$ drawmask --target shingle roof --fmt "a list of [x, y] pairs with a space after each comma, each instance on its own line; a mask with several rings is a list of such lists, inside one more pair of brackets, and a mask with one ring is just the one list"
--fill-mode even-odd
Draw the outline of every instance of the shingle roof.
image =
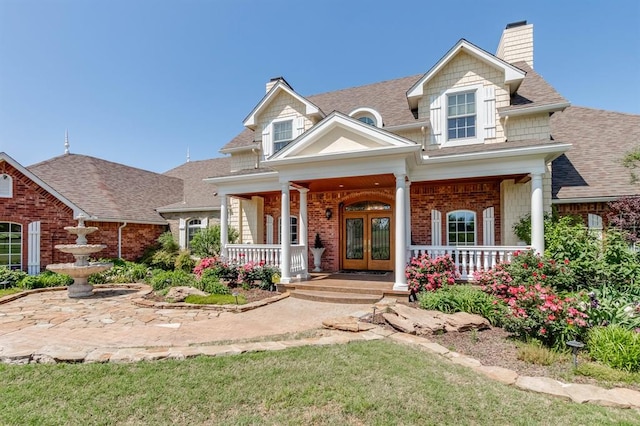
[[626, 153], [640, 146], [640, 115], [636, 115], [572, 106], [563, 111], [553, 114], [551, 118], [551, 128], [553, 139], [572, 144], [572, 148], [553, 162], [552, 193], [554, 199], [566, 199], [605, 197], [640, 194], [640, 185], [630, 183], [630, 171], [622, 165], [622, 160]]
[[569, 102], [562, 96], [536, 72], [525, 62], [517, 62], [512, 64], [521, 69], [527, 73], [516, 93], [512, 97], [510, 106], [498, 109], [500, 112], [516, 110], [531, 107], [545, 105], [550, 105]]
[[206, 210], [217, 209], [220, 205], [219, 197], [213, 195], [217, 190], [216, 186], [202, 180], [206, 178], [227, 175], [230, 169], [230, 158], [216, 158], [198, 161], [191, 161], [168, 171], [164, 173], [164, 175], [180, 179], [184, 181], [184, 199], [177, 202], [159, 207], [158, 211], [177, 210], [183, 209], [190, 210], [199, 209]]
[[154, 210], [158, 206], [182, 199], [182, 180], [175, 178], [84, 155], [72, 154], [65, 154], [26, 168], [75, 204], [93, 216], [105, 220], [126, 220], [153, 223], [163, 223], [167, 222]]

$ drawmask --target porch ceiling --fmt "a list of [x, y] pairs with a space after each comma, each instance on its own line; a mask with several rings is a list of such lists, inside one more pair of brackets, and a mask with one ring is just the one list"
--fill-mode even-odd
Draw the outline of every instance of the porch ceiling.
[[305, 181], [296, 181], [295, 183], [305, 187], [309, 188], [311, 192], [325, 192], [330, 191], [353, 190], [381, 188], [395, 187], [395, 177], [392, 173], [379, 175], [359, 176], [325, 179]]

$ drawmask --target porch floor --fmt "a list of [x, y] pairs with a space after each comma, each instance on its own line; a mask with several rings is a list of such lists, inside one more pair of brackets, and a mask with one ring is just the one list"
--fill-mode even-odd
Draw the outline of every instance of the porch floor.
[[392, 272], [384, 274], [348, 273], [312, 273], [309, 279], [291, 283], [278, 285], [279, 291], [290, 291], [292, 296], [309, 300], [324, 301], [335, 303], [351, 303], [355, 304], [374, 303], [385, 297], [392, 297], [401, 300], [408, 300], [409, 291], [393, 291], [394, 277]]

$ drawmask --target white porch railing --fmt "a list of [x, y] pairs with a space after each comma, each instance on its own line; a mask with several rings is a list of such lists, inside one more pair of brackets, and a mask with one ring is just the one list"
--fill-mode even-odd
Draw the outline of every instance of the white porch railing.
[[[229, 244], [226, 246], [228, 259], [236, 261], [241, 264], [252, 262], [258, 263], [262, 262], [267, 265], [281, 267], [282, 259], [282, 254], [281, 245], [277, 244]], [[304, 252], [306, 247], [302, 245], [291, 245], [291, 257], [290, 268], [291, 276], [306, 275], [306, 271], [304, 259]]]
[[424, 254], [434, 257], [449, 255], [453, 258], [456, 267], [460, 274], [460, 280], [467, 281], [473, 281], [473, 272], [480, 270], [486, 270], [492, 268], [498, 263], [504, 261], [509, 261], [512, 257], [514, 252], [518, 251], [529, 250], [529, 246], [441, 246], [411, 245], [409, 248], [409, 257], [415, 257]]

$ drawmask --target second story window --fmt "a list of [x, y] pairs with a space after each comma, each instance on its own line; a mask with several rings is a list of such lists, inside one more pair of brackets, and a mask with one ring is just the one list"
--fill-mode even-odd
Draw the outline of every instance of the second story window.
[[293, 138], [293, 120], [287, 120], [285, 121], [279, 121], [273, 123], [273, 140], [274, 152], [278, 152], [288, 144]]
[[447, 96], [447, 122], [448, 140], [451, 140], [476, 137], [476, 99], [475, 92], [462, 93], [452, 94]]

